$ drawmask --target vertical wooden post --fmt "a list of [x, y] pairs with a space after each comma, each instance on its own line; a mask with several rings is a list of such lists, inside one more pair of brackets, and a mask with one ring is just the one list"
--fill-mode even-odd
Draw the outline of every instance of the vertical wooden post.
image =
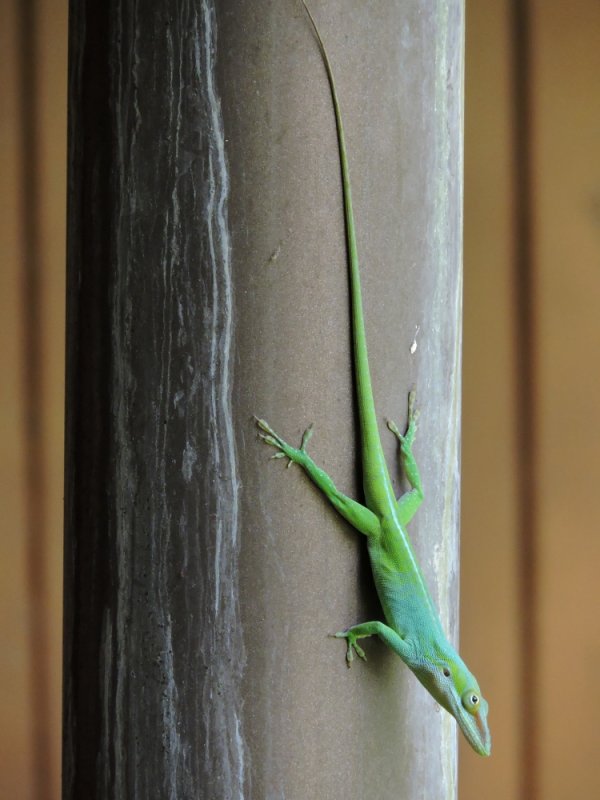
[[43, 418], [44, 401], [43, 360], [43, 272], [40, 185], [42, 170], [40, 151], [39, 65], [32, 55], [37, 45], [39, 12], [38, 4], [32, 0], [19, 3], [18, 46], [19, 59], [20, 135], [22, 154], [20, 160], [21, 226], [22, 265], [21, 272], [22, 328], [21, 332], [22, 393], [25, 440], [24, 476], [26, 557], [29, 616], [28, 623], [31, 653], [35, 655], [29, 686], [32, 707], [31, 770], [35, 800], [50, 800], [56, 774], [52, 761], [51, 690], [51, 630], [48, 606], [48, 583], [45, 565], [48, 537], [48, 496], [45, 478], [45, 448]]
[[[343, 489], [360, 497], [352, 389], [346, 263], [335, 130], [323, 66], [299, 2], [224, 0], [167, 0], [137, 3], [83, 0], [71, 5], [68, 362], [66, 506], [65, 714], [64, 798], [443, 797], [455, 797], [455, 727], [397, 658], [376, 642], [368, 644], [369, 662], [346, 671], [342, 646], [325, 634], [379, 613], [363, 545], [296, 470], [283, 470], [256, 439], [252, 414], [259, 413], [290, 439], [315, 421], [312, 453]], [[422, 411], [418, 450], [427, 492], [427, 503], [413, 529], [417, 549], [447, 629], [456, 634], [460, 373], [463, 9], [460, 0], [374, 4], [315, 1], [312, 6], [330, 51], [346, 123], [364, 282], [367, 329], [378, 413], [403, 422], [409, 388], [416, 383]], [[391, 434], [384, 441], [391, 463], [397, 456]]]

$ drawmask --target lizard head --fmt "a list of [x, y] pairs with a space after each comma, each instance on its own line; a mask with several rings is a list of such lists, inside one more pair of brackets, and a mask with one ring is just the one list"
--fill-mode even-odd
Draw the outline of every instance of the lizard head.
[[478, 682], [456, 653], [452, 652], [432, 659], [427, 659], [414, 671], [421, 682], [442, 707], [454, 716], [465, 737], [476, 752], [487, 757], [491, 751], [491, 737], [487, 721], [488, 705], [481, 693]]

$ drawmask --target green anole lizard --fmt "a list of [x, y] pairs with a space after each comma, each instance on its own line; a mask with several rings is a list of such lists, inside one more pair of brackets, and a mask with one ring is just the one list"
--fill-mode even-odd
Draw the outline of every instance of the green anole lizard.
[[299, 448], [289, 446], [263, 419], [257, 419], [261, 438], [278, 450], [273, 458], [287, 458], [301, 467], [344, 519], [366, 536], [374, 580], [387, 624], [376, 621], [362, 623], [333, 635], [347, 640], [346, 663], [351, 664], [355, 653], [365, 660], [365, 655], [357, 640], [376, 634], [400, 657], [440, 705], [453, 715], [471, 746], [481, 755], [490, 755], [491, 740], [487, 722], [488, 704], [483, 698], [477, 681], [446, 637], [406, 532], [406, 527], [423, 501], [423, 491], [419, 472], [412, 450], [415, 439], [417, 416], [414, 391], [409, 394], [407, 431], [403, 435], [393, 422], [388, 422], [388, 427], [399, 441], [401, 464], [411, 489], [396, 499], [384, 456], [377, 422], [368, 361], [348, 163], [340, 109], [331, 65], [318, 29], [309, 9], [302, 0], [316, 36], [324, 63], [333, 101], [341, 171], [348, 256], [354, 367], [358, 403], [365, 506], [341, 493], [327, 474], [317, 466], [307, 452], [306, 447], [312, 434], [312, 426], [305, 431]]

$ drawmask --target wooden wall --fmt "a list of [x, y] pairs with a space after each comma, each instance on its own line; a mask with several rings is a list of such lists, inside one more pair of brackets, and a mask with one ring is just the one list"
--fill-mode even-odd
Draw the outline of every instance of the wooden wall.
[[[600, 376], [595, 362], [600, 348], [600, 117], [600, 7], [595, 0], [532, 0], [528, 3], [474, 0], [467, 5], [464, 401], [462, 587], [462, 649], [489, 696], [494, 743], [493, 758], [484, 761], [465, 749], [461, 754], [460, 798], [565, 799], [600, 794], [597, 667], [600, 662], [597, 575], [600, 555], [598, 479], [600, 475]], [[0, 615], [1, 624], [0, 685], [4, 723], [0, 735], [0, 796], [23, 800], [59, 798], [61, 610], [62, 446], [66, 47], [67, 0], [4, 0], [0, 5], [0, 203], [1, 458]], [[513, 5], [529, 11], [529, 18], [516, 17]]]
[[0, 254], [0, 354], [2, 379], [0, 383], [0, 506], [2, 510], [2, 531], [0, 537], [0, 614], [2, 637], [0, 656], [0, 686], [2, 721], [0, 736], [0, 796], [20, 800], [48, 800], [59, 797], [61, 649], [63, 431], [66, 91], [66, 51], [67, 3], [63, 0], [4, 0], [0, 4]]
[[473, 2], [467, 3], [465, 332], [462, 577], [462, 648], [480, 667], [481, 679], [490, 696], [494, 754], [487, 764], [462, 753], [461, 798], [542, 798], [591, 797], [600, 795], [600, 766], [595, 756], [600, 740], [596, 719], [600, 706], [596, 666], [600, 657], [599, 594], [596, 574], [600, 560], [598, 480], [600, 476], [600, 374], [597, 363], [600, 341], [600, 122], [600, 6], [592, 0], [531, 0], [527, 2]]

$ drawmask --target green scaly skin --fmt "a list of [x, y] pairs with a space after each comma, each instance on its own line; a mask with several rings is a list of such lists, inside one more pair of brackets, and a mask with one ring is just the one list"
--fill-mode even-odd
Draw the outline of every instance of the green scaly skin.
[[331, 67], [323, 42], [312, 15], [302, 0], [315, 33], [325, 65], [334, 107], [340, 158], [348, 252], [354, 363], [358, 402], [365, 506], [338, 491], [330, 477], [314, 463], [305, 448], [312, 433], [311, 427], [304, 434], [300, 448], [289, 446], [263, 419], [256, 419], [263, 440], [277, 449], [274, 458], [286, 458], [302, 467], [309, 477], [341, 515], [360, 532], [366, 535], [374, 579], [386, 622], [372, 621], [357, 625], [334, 635], [347, 641], [346, 659], [349, 666], [355, 654], [364, 659], [365, 655], [357, 640], [375, 634], [396, 652], [440, 705], [454, 716], [468, 741], [478, 754], [490, 755], [491, 739], [487, 723], [488, 704], [482, 697], [478, 683], [445, 635], [407, 534], [406, 527], [423, 501], [423, 491], [418, 468], [412, 450], [415, 438], [417, 417], [414, 392], [409, 395], [407, 431], [403, 435], [391, 421], [387, 425], [399, 441], [401, 465], [411, 489], [396, 500], [382, 448], [377, 422], [368, 361], [349, 171], [340, 109]]

